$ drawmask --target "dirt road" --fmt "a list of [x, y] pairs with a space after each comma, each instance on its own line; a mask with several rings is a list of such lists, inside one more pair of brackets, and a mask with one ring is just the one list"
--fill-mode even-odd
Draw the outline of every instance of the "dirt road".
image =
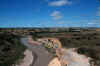
[[52, 58], [52, 55], [49, 53], [48, 52], [45, 48], [40, 45], [33, 44], [29, 44], [28, 41], [29, 37], [23, 37], [25, 38], [21, 38], [21, 42], [31, 50], [33, 54], [34, 58], [31, 66], [48, 66], [48, 65]]

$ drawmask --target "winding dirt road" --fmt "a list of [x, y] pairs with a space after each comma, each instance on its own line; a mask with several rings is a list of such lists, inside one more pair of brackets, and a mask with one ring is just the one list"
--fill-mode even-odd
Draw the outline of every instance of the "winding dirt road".
[[[56, 65], [52, 65], [53, 63], [55, 64], [54, 61], [55, 63], [55, 58], [53, 61], [51, 61], [53, 58], [53, 56], [44, 48], [40, 42], [34, 41], [33, 40], [31, 36], [26, 36], [28, 37], [21, 38], [21, 42], [31, 50], [34, 57], [32, 64], [29, 66], [58, 66]], [[61, 48], [56, 50], [58, 51], [55, 53], [58, 53], [57, 57], [58, 55], [60, 59], [61, 66], [65, 66], [66, 63], [68, 66], [90, 66], [89, 62], [89, 58], [84, 55], [81, 55], [74, 51], [76, 50], [74, 48], [68, 49]], [[59, 62], [58, 63], [60, 66]], [[51, 65], [47, 65], [50, 64], [51, 64]], [[54, 62], [52, 63], [50, 62], [52, 62]]]
[[28, 36], [27, 37], [21, 38], [21, 42], [31, 50], [33, 54], [34, 58], [32, 64], [29, 66], [48, 66], [49, 62], [52, 60], [53, 56], [49, 53], [48, 52], [45, 48], [40, 45], [42, 44], [39, 44], [34, 41], [33, 41], [30, 43], [29, 43], [31, 39], [32, 41], [32, 38]]

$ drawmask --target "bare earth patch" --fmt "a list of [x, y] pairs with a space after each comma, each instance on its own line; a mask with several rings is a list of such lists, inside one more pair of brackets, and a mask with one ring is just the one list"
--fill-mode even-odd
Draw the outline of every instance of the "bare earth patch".
[[24, 53], [25, 56], [21, 63], [16, 65], [17, 66], [30, 66], [31, 62], [32, 64], [33, 59], [32, 52], [30, 50], [26, 50]]
[[49, 66], [61, 66], [60, 61], [59, 62], [58, 58], [55, 58], [52, 60], [51, 61], [48, 65]]

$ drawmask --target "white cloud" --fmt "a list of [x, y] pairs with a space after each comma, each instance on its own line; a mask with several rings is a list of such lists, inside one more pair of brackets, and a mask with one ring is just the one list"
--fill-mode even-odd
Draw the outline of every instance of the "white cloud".
[[93, 19], [95, 20], [91, 20], [88, 24], [88, 26], [90, 26], [97, 27], [95, 26], [100, 25], [100, 19]]
[[55, 1], [49, 2], [49, 5], [52, 6], [60, 6], [69, 5], [73, 2], [71, 2], [67, 0], [59, 0]]
[[58, 20], [62, 18], [63, 17], [61, 13], [59, 12], [61, 11], [56, 11], [52, 12], [50, 16], [52, 16], [52, 17], [54, 20]]
[[88, 23], [88, 25], [92, 25], [97, 23], [90, 22], [92, 23]]

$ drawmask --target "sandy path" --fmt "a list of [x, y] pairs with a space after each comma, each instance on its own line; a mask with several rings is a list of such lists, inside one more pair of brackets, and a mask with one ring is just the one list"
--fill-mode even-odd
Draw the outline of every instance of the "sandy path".
[[[36, 54], [38, 58], [36, 59], [38, 60], [34, 60], [35, 62], [35, 63], [31, 65], [33, 66], [48, 66], [49, 63], [52, 58], [52, 55], [49, 53], [48, 52], [45, 48], [40, 45], [32, 44], [31, 45], [28, 43], [28, 39], [30, 38], [25, 37], [27, 38], [22, 38], [21, 40], [23, 44], [29, 48], [32, 52]], [[32, 42], [34, 43], [33, 40]], [[33, 55], [34, 57], [34, 54]]]
[[27, 49], [24, 53], [25, 56], [21, 63], [18, 65], [15, 66], [30, 66], [31, 62], [32, 64], [33, 58], [32, 51], [28, 50]]
[[[31, 55], [35, 56], [36, 54], [37, 57], [38, 58], [33, 61], [31, 66], [61, 66], [61, 63], [60, 65], [61, 62], [59, 62], [58, 58], [55, 58], [52, 60], [53, 57], [52, 56], [45, 48], [40, 45], [40, 42], [38, 46], [38, 44], [35, 40], [35, 42], [31, 40], [33, 39], [29, 37], [25, 38], [22, 38], [22, 43], [28, 47], [30, 50], [31, 48], [31, 50], [33, 54]], [[69, 49], [67, 49], [59, 48], [62, 50], [58, 50], [57, 54], [58, 52], [58, 54], [61, 53], [62, 53], [61, 60], [59, 61], [63, 61], [65, 64], [67, 61], [67, 65], [70, 66], [90, 66], [88, 58], [83, 55], [79, 55], [79, 54], [75, 52], [73, 48]], [[30, 41], [27, 40], [30, 39]], [[34, 62], [35, 60], [35, 64]], [[25, 66], [24, 64], [23, 66]], [[27, 64], [26, 66], [28, 66]], [[32, 43], [29, 43], [30, 42]]]

